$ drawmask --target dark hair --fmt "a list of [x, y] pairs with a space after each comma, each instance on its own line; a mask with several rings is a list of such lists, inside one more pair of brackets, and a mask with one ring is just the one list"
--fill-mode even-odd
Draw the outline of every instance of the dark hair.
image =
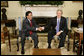
[[26, 16], [30, 15], [28, 14], [33, 12], [30, 11], [27, 11], [25, 15]]

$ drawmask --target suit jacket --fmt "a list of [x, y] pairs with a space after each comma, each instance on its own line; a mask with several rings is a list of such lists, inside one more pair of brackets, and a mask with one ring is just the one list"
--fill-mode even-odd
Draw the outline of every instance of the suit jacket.
[[[46, 27], [45, 25], [45, 29], [49, 29], [50, 27], [50, 30], [54, 31], [56, 33], [57, 20], [57, 16], [53, 18], [52, 18], [47, 25]], [[64, 34], [65, 32], [65, 35], [68, 31], [67, 29], [67, 25], [66, 18], [65, 17], [61, 16], [60, 22], [59, 31], [62, 30]]]
[[32, 19], [32, 26], [31, 28], [30, 23], [28, 19], [26, 19], [28, 18], [24, 19], [22, 27], [22, 35], [25, 36], [29, 36], [29, 34], [30, 36], [29, 31], [36, 32], [36, 27], [37, 29], [38, 25], [36, 25], [36, 23], [34, 19]]

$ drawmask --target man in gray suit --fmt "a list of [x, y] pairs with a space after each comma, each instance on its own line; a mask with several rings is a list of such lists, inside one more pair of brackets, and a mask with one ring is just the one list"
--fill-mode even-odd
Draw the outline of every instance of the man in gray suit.
[[40, 26], [39, 28], [37, 24], [36, 26], [36, 23], [34, 19], [32, 19], [32, 12], [31, 11], [27, 11], [26, 13], [26, 17], [23, 22], [22, 28], [22, 32], [21, 43], [22, 47], [21, 52], [21, 54], [24, 54], [24, 46], [26, 37], [30, 37], [29, 36], [34, 40], [34, 48], [38, 48], [38, 37], [36, 33], [36, 31], [41, 31], [40, 28]]

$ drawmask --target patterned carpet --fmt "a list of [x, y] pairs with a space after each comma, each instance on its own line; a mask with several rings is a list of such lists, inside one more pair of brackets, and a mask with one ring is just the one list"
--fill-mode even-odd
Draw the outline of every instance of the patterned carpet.
[[[37, 49], [38, 50], [37, 52], [35, 52], [34, 48], [33, 48], [34, 46], [33, 46], [33, 43], [27, 42], [25, 43], [25, 54], [24, 55], [34, 55], [38, 53], [39, 53], [38, 55], [41, 53], [42, 54], [42, 53], [46, 53], [45, 55], [48, 55], [50, 52], [49, 53], [46, 53], [48, 51], [48, 48], [47, 47], [48, 47], [47, 38], [46, 37], [39, 37], [39, 44], [38, 44], [39, 49]], [[16, 44], [17, 39], [11, 39], [11, 48], [12, 49], [11, 52], [9, 51], [8, 40], [6, 40], [4, 44], [3, 43], [1, 44], [1, 55], [21, 55], [21, 43], [19, 45], [20, 46], [20, 50], [19, 51], [17, 51], [17, 45]], [[53, 50], [53, 56], [55, 54], [56, 55], [57, 54], [57, 55], [78, 55], [72, 51], [73, 50], [73, 40], [72, 39], [70, 39], [70, 51], [67, 51], [67, 46], [65, 42], [65, 47], [64, 47], [58, 50], [57, 46], [58, 46], [58, 43], [55, 43], [52, 41], [52, 43], [51, 43], [51, 50], [52, 50], [51, 53], [52, 53]], [[42, 50], [42, 53], [41, 52], [39, 53], [39, 50]], [[45, 51], [43, 52], [43, 50]], [[55, 52], [57, 52], [55, 53]], [[47, 49], [47, 50], [46, 49]]]

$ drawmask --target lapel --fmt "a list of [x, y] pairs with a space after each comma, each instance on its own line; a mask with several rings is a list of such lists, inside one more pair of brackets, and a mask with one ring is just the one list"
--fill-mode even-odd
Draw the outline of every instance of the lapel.
[[26, 18], [27, 23], [30, 25], [30, 23], [28, 19]]
[[55, 27], [57, 24], [57, 15], [55, 18]]

